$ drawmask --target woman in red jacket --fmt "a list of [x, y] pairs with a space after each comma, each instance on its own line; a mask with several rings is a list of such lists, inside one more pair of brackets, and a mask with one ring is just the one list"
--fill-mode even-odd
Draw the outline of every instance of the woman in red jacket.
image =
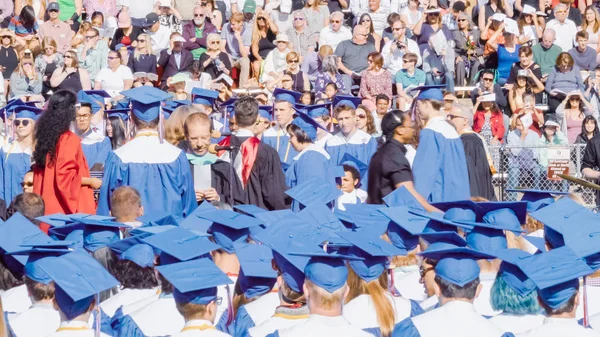
[[480, 95], [474, 107], [473, 130], [483, 136], [488, 145], [497, 145], [503, 142], [503, 138], [505, 131], [503, 117], [503, 113], [495, 102], [496, 100], [495, 94]]
[[66, 90], [60, 90], [50, 97], [47, 108], [41, 116], [35, 126], [35, 135], [36, 143], [32, 158], [34, 162], [34, 192], [42, 196], [45, 203], [45, 214], [63, 213], [67, 214], [80, 213], [95, 214], [95, 203], [92, 189], [100, 187], [102, 181], [96, 178], [91, 178], [86, 160], [83, 153], [79, 137], [69, 130], [71, 122], [75, 120], [77, 100], [75, 94]]

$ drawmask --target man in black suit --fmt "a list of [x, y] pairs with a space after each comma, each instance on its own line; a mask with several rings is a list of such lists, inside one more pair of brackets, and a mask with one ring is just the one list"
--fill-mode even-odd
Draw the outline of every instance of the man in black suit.
[[181, 71], [185, 71], [189, 68], [193, 61], [193, 56], [191, 52], [183, 48], [183, 44], [187, 41], [178, 33], [172, 33], [170, 40], [170, 48], [161, 51], [158, 64], [163, 70], [163, 74], [161, 79], [163, 88], [168, 87], [167, 81], [169, 78]]

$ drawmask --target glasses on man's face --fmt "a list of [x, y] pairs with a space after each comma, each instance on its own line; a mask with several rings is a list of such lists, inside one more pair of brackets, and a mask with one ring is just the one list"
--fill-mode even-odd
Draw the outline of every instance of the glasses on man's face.
[[302, 21], [305, 19], [302, 17], [296, 17], [295, 16], [294, 21]]
[[76, 115], [76, 119], [78, 120], [85, 121], [90, 119], [91, 118], [91, 114], [85, 114], [81, 115]]
[[486, 82], [493, 82], [493, 78], [483, 78], [483, 81]]
[[30, 121], [28, 120], [21, 120], [17, 119], [13, 121], [13, 125], [16, 127], [18, 127], [22, 124], [25, 127], [29, 125]]
[[430, 267], [426, 268], [422, 266], [420, 268], [419, 266], [419, 271], [421, 278], [424, 278], [428, 272], [433, 271], [434, 269], [434, 267]]
[[294, 63], [292, 64], [299, 63], [299, 60], [295, 59], [297, 60], [289, 60], [288, 63]]
[[33, 187], [33, 182], [29, 182], [30, 181], [26, 182], [21, 182], [20, 184], [22, 188], [25, 187]]
[[194, 17], [198, 17], [201, 18], [205, 16], [205, 14], [194, 14]]
[[456, 21], [460, 22], [464, 22], [468, 20], [464, 19], [459, 19]]
[[403, 60], [405, 59], [401, 60], [405, 63], [410, 63], [415, 61], [409, 60]]
[[339, 20], [331, 20], [331, 23], [338, 24], [342, 22]]
[[97, 35], [89, 36], [91, 35], [86, 35], [85, 38], [86, 40], [90, 40], [95, 38], [96, 36]]

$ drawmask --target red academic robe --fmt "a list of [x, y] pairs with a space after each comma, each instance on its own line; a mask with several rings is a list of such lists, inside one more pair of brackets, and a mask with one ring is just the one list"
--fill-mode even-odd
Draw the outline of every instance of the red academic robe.
[[49, 155], [44, 169], [34, 167], [34, 192], [42, 196], [45, 203], [45, 215], [59, 213], [69, 214], [80, 213], [95, 214], [95, 203], [92, 189], [87, 186], [82, 186], [82, 178], [90, 176], [87, 162], [83, 153], [79, 137], [70, 131], [67, 131], [60, 136], [56, 149], [56, 158], [55, 163], [50, 163]]

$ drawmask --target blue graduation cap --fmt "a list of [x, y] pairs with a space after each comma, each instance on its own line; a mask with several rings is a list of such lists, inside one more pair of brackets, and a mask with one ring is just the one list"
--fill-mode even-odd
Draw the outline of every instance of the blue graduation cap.
[[599, 217], [583, 206], [578, 204], [569, 198], [563, 198], [550, 205], [530, 214], [530, 216], [544, 224], [544, 237], [551, 247], [556, 248], [564, 246], [565, 242], [564, 236], [569, 232], [574, 230], [573, 224], [577, 224], [579, 231], [585, 231], [586, 227], [592, 227], [598, 223]]
[[380, 275], [384, 272], [389, 262], [389, 257], [393, 257], [401, 255], [405, 255], [405, 250], [399, 249], [393, 245], [385, 241], [378, 236], [364, 232], [339, 232], [338, 235], [349, 242], [354, 246], [348, 249], [348, 255], [360, 258], [363, 260], [353, 260], [349, 261], [349, 265], [358, 276], [366, 282], [370, 282], [378, 279]]
[[60, 256], [73, 251], [72, 247], [73, 243], [66, 241], [56, 241], [52, 242], [39, 244], [31, 244], [22, 246], [24, 250], [13, 253], [12, 255], [28, 255], [27, 262], [24, 267], [24, 275], [36, 282], [45, 284], [49, 284], [52, 280], [42, 267], [43, 261], [49, 258]]
[[333, 213], [326, 205], [320, 204], [311, 204], [298, 213], [296, 213], [299, 218], [305, 220], [309, 224], [314, 225], [316, 229], [327, 231], [332, 233], [340, 231], [347, 229], [342, 223]]
[[506, 192], [518, 192], [523, 193], [521, 200], [527, 202], [527, 212], [534, 212], [551, 204], [555, 202], [553, 195], [569, 195], [569, 192], [551, 191], [546, 190], [526, 189], [507, 189]]
[[237, 281], [246, 298], [250, 299], [268, 293], [272, 289], [276, 282], [277, 274], [273, 268], [271, 262], [273, 258], [271, 249], [264, 245], [241, 243], [236, 243], [235, 248], [236, 254], [240, 263], [240, 271]]
[[338, 108], [340, 106], [346, 106], [353, 109], [354, 111], [362, 102], [362, 98], [353, 96], [341, 95], [336, 95], [333, 99], [332, 103], [334, 108]]
[[301, 128], [309, 137], [314, 143], [317, 139], [317, 130], [320, 129], [328, 131], [324, 128], [316, 121], [311, 117], [305, 113], [297, 110], [295, 114], [296, 116], [291, 123]]
[[227, 210], [215, 210], [198, 214], [198, 217], [214, 222], [213, 223], [208, 231], [213, 235], [214, 241], [222, 247], [227, 253], [231, 254], [235, 251], [233, 243], [237, 242], [243, 242], [249, 237], [249, 228], [262, 225], [262, 223], [259, 219], [242, 214]]
[[114, 109], [110, 110], [106, 110], [105, 112], [108, 118], [116, 117], [122, 120], [123, 121], [125, 121], [129, 120], [129, 115], [130, 109]]
[[263, 105], [259, 106], [259, 117], [261, 118], [265, 118], [268, 122], [272, 121], [272, 113], [273, 107], [271, 106], [270, 106]]
[[319, 177], [314, 177], [284, 192], [305, 207], [312, 203], [326, 204], [336, 199], [343, 194], [334, 184], [330, 183]]
[[0, 227], [0, 250], [5, 253], [4, 258], [8, 268], [13, 272], [19, 274], [23, 274], [23, 267], [27, 260], [27, 255], [16, 254], [12, 255], [13, 252], [18, 252], [23, 250], [23, 245], [46, 244], [54, 241], [26, 218], [17, 212], [3, 224]]
[[546, 246], [546, 242], [544, 238], [542, 237], [535, 236], [531, 235], [527, 235], [523, 237], [526, 241], [537, 249], [536, 254], [545, 252], [547, 251]]
[[348, 276], [348, 272], [345, 261], [348, 260], [362, 260], [364, 259], [354, 256], [323, 252], [322, 250], [311, 253], [290, 253], [293, 255], [308, 256], [310, 258], [304, 270], [305, 277], [318, 287], [323, 289], [329, 293], [332, 293], [341, 288], [345, 285]]
[[589, 267], [595, 270], [600, 269], [600, 232], [597, 228], [592, 231], [587, 230], [583, 231], [572, 231], [565, 235], [565, 240], [566, 246], [570, 247], [578, 256], [584, 258]]
[[197, 259], [188, 261], [161, 266], [155, 268], [174, 286], [173, 295], [176, 303], [189, 303], [205, 305], [217, 299], [217, 286], [229, 284], [233, 283], [229, 277], [224, 273], [209, 259]]
[[86, 103], [90, 105], [92, 114], [94, 114], [101, 110], [105, 108], [105, 102], [104, 98], [109, 98], [111, 97], [106, 91], [102, 90], [80, 90], [77, 94], [77, 100], [81, 103]]
[[364, 204], [346, 204], [346, 212], [351, 219], [354, 226], [360, 229], [381, 235], [387, 231], [390, 219], [378, 211], [386, 207], [382, 205]]
[[160, 256], [160, 264], [162, 265], [189, 260], [204, 256], [212, 251], [220, 248], [219, 245], [211, 241], [206, 236], [202, 236], [180, 227], [175, 227], [166, 231], [142, 238], [143, 242], [161, 251]]
[[444, 85], [425, 85], [412, 88], [411, 91], [420, 91], [416, 99], [423, 100], [427, 99], [430, 100], [443, 101], [443, 94], [441, 89], [447, 87]]
[[314, 118], [325, 116], [329, 116], [330, 114], [331, 103], [323, 103], [325, 104], [304, 105], [300, 104], [296, 104], [296, 109], [301, 109], [311, 117]]
[[131, 227], [122, 223], [111, 221], [102, 221], [86, 218], [82, 218], [71, 224], [61, 227], [60, 230], [70, 233], [76, 230], [83, 229], [83, 247], [90, 252], [94, 252], [116, 241], [120, 241], [120, 228], [131, 228]]
[[157, 226], [174, 225], [178, 225], [179, 223], [178, 219], [175, 218], [172, 213], [164, 211], [157, 212], [147, 213], [135, 219], [146, 224], [152, 224]]
[[122, 95], [131, 99], [132, 113], [141, 121], [148, 123], [157, 119], [161, 109], [161, 102], [170, 98], [171, 96], [162, 90], [152, 87], [146, 86], [142, 86], [137, 88], [132, 89], [121, 92]]
[[419, 237], [429, 222], [429, 219], [410, 213], [408, 206], [396, 206], [394, 207], [382, 208], [378, 211], [392, 221], [388, 226], [387, 233], [390, 240], [396, 247], [407, 250], [406, 252], [413, 250], [417, 246]]
[[286, 101], [293, 105], [297, 104], [296, 103], [300, 98], [302, 94], [302, 93], [279, 88], [275, 88], [273, 92], [274, 101], [277, 102], [282, 101]]
[[518, 265], [519, 261], [532, 255], [520, 249], [506, 249], [497, 251], [495, 255], [502, 260], [502, 262], [499, 268], [498, 274], [506, 284], [520, 296], [524, 297], [536, 290], [536, 287], [532, 280], [528, 278]]
[[269, 212], [269, 211], [255, 205], [249, 204], [245, 205], [236, 205], [232, 208], [247, 215], [256, 217], [256, 214], [265, 212]]
[[520, 231], [521, 225], [525, 223], [527, 218], [527, 202], [482, 202], [478, 204], [480, 208], [477, 221], [481, 221], [493, 224], [502, 223], [508, 227], [512, 227], [511, 231]]
[[519, 267], [535, 284], [538, 289], [538, 294], [541, 300], [548, 306], [553, 309], [557, 309], [561, 307], [576, 293], [579, 288], [579, 282], [578, 278], [593, 273], [592, 269], [588, 267], [584, 260], [578, 256], [568, 247], [564, 246], [544, 253], [530, 256], [516, 262]]
[[397, 188], [389, 194], [383, 198], [383, 200], [387, 206], [391, 207], [396, 206], [407, 206], [412, 208], [424, 210], [422, 206], [412, 194], [408, 190], [405, 186], [400, 186], [402, 187]]
[[177, 227], [178, 226], [171, 225], [159, 226], [155, 226], [141, 225], [143, 226], [139, 227], [133, 229], [129, 231], [129, 235], [132, 236], [138, 236], [142, 238], [161, 233]]
[[25, 105], [19, 105], [21, 106], [17, 106], [12, 110], [15, 114], [15, 118], [26, 118], [34, 120], [34, 121], [38, 119], [39, 117], [43, 112], [43, 110], [38, 108]]
[[140, 237], [134, 236], [122, 240], [111, 243], [108, 247], [117, 255], [120, 260], [126, 260], [131, 261], [143, 268], [150, 267], [154, 267], [155, 254], [154, 251], [150, 245], [144, 243]]
[[237, 97], [233, 97], [220, 104], [220, 106], [223, 110], [223, 108], [230, 113], [230, 117], [234, 115], [234, 107], [235, 103], [238, 99]]
[[67, 320], [71, 320], [87, 311], [92, 303], [96, 302], [96, 296], [103, 291], [117, 286], [119, 283], [108, 271], [93, 258], [90, 255], [78, 252], [73, 252], [58, 257], [44, 260], [41, 266], [46, 273], [55, 283], [55, 300], [58, 306], [65, 316]]
[[497, 222], [491, 223], [464, 221], [456, 221], [458, 226], [473, 229], [466, 235], [466, 239], [469, 246], [482, 252], [493, 254], [495, 251], [507, 248], [507, 240], [504, 231], [511, 231], [518, 234], [523, 232], [519, 223], [515, 229], [515, 224], [510, 222]]
[[466, 247], [459, 247], [452, 244], [441, 242], [432, 243], [424, 252], [418, 254], [425, 258], [430, 258], [434, 260], [439, 260], [435, 268], [436, 275], [449, 282], [461, 287], [470, 282], [478, 278], [480, 273], [480, 269], [477, 263], [478, 259], [494, 259], [494, 256]]
[[443, 215], [437, 212], [430, 212], [415, 210], [411, 210], [412, 213], [429, 218], [434, 221], [429, 222], [425, 230], [426, 231], [455, 231], [457, 226], [455, 221], [476, 221], [479, 210], [479, 205], [471, 200], [461, 200], [457, 201], [434, 203], [432, 205], [445, 213]]
[[467, 247], [467, 241], [457, 233], [452, 231], [448, 231], [446, 232], [437, 232], [421, 233], [419, 236], [426, 242], [430, 245], [437, 243], [448, 243], [460, 247]]
[[346, 152], [347, 153], [344, 153], [340, 161], [340, 165], [347, 165], [353, 167], [357, 170], [360, 175], [359, 181], [360, 180], [361, 180], [366, 177], [366, 176], [368, 169], [368, 165], [360, 160], [354, 156]]
[[12, 110], [17, 106], [23, 105], [27, 105], [28, 104], [19, 98], [15, 98], [11, 100], [9, 100], [1, 109], [0, 107], [0, 112], [3, 116], [3, 118], [6, 118], [12, 114]]
[[199, 104], [211, 106], [214, 104], [215, 99], [217, 99], [219, 94], [217, 91], [200, 88], [193, 88], [191, 92], [192, 96], [192, 100], [193, 104]]

